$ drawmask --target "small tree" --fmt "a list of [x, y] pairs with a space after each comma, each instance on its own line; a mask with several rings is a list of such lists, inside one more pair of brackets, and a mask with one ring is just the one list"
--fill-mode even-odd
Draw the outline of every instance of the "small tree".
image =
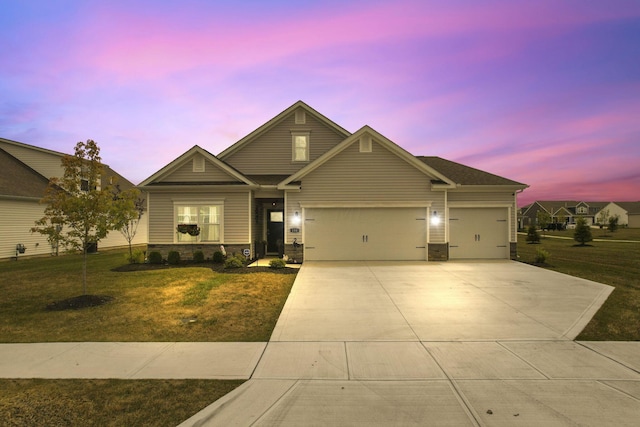
[[548, 226], [551, 220], [551, 217], [548, 212], [547, 212], [543, 210], [539, 210], [536, 215], [537, 223], [539, 227], [543, 230]]
[[44, 217], [37, 221], [31, 231], [46, 235], [49, 241], [59, 241], [64, 247], [83, 251], [82, 279], [84, 296], [87, 294], [87, 251], [88, 247], [106, 237], [109, 231], [117, 229], [119, 225], [114, 218], [113, 193], [111, 187], [101, 188], [101, 178], [103, 171], [98, 145], [92, 140], [76, 143], [74, 156], [64, 156], [61, 163], [64, 170], [63, 178], [51, 178], [41, 203], [47, 204], [44, 213]]
[[587, 224], [585, 218], [579, 217], [576, 221], [576, 227], [574, 233], [574, 240], [578, 242], [582, 247], [588, 242], [593, 241], [592, 236], [590, 228]]
[[530, 225], [528, 229], [526, 240], [528, 242], [531, 244], [540, 242], [540, 236], [535, 225]]
[[602, 228], [604, 236], [606, 236], [607, 227], [606, 227], [609, 217], [609, 209], [605, 209], [601, 211], [597, 217], [597, 222], [601, 230]]
[[607, 229], [612, 233], [618, 230], [619, 215], [615, 215], [610, 217], [609, 218]]
[[132, 242], [135, 237], [139, 223], [145, 210], [145, 200], [140, 197], [140, 191], [135, 188], [123, 191], [116, 185], [114, 190], [113, 205], [113, 211], [114, 221], [117, 225], [117, 228], [127, 241], [129, 248], [129, 259], [133, 260]]

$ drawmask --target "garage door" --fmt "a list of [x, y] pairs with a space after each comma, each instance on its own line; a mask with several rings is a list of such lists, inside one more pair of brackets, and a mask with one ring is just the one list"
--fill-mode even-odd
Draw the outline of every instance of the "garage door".
[[426, 208], [310, 208], [305, 211], [305, 238], [304, 247], [306, 260], [426, 260]]
[[509, 259], [508, 212], [507, 208], [452, 208], [449, 212], [450, 237], [449, 254], [450, 259]]

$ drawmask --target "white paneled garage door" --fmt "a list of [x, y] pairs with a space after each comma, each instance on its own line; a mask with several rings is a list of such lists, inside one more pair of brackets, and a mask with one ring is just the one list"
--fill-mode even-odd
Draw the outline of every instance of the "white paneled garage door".
[[304, 246], [305, 260], [426, 260], [426, 208], [308, 208], [305, 212], [305, 237]]
[[449, 259], [508, 259], [510, 255], [509, 245], [508, 208], [450, 208], [449, 213], [449, 241]]

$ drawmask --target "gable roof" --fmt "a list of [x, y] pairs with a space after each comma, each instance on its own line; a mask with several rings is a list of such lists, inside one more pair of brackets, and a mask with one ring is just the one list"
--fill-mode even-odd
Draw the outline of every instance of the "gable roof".
[[295, 111], [296, 109], [301, 108], [321, 122], [326, 124], [340, 134], [344, 135], [344, 137], [348, 137], [351, 133], [315, 110], [302, 101], [298, 101], [258, 128], [218, 154], [217, 158], [224, 160], [224, 158], [229, 156], [238, 151], [251, 141], [260, 135], [266, 132]]
[[366, 125], [317, 159], [283, 181], [277, 187], [283, 190], [286, 185], [299, 180], [353, 144], [359, 141], [361, 137], [368, 134], [378, 143], [423, 173], [448, 186], [454, 186], [453, 182], [432, 167], [420, 161], [414, 156], [387, 138], [370, 127]]
[[[167, 165], [139, 184], [139, 187], [151, 185], [156, 181], [168, 175], [182, 165], [195, 154], [199, 154], [234, 178], [242, 184], [251, 185], [255, 185], [254, 182], [231, 166], [217, 158], [217, 157], [206, 150], [196, 145], [194, 146]], [[190, 182], [184, 184], [192, 185], [197, 183]], [[179, 183], [171, 183], [175, 185]]]
[[40, 199], [44, 196], [49, 180], [15, 157], [0, 148], [0, 196], [7, 196], [13, 198], [25, 198]]
[[527, 185], [496, 175], [458, 163], [435, 156], [419, 156], [416, 158], [428, 165], [458, 185], [467, 186], [477, 185], [484, 186], [506, 185], [511, 186], [518, 186], [527, 189]]
[[640, 201], [636, 202], [612, 202], [619, 206], [623, 209], [627, 211], [627, 214], [640, 214]]

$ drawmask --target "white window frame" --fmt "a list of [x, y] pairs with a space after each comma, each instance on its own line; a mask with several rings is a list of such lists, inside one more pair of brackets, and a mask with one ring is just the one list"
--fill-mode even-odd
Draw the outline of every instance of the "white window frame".
[[[174, 201], [173, 217], [174, 227], [174, 243], [190, 243], [194, 242], [207, 243], [224, 243], [224, 201]], [[192, 237], [188, 235], [177, 232], [177, 228], [180, 223], [178, 220], [178, 212], [181, 207], [195, 208], [196, 214], [196, 221], [190, 221], [189, 224], [197, 224], [201, 229], [203, 224], [200, 220], [200, 208], [205, 207], [217, 207], [218, 211], [218, 223], [207, 223], [209, 224], [218, 226], [218, 240], [202, 240], [202, 235]]]
[[[292, 162], [299, 163], [308, 163], [310, 155], [310, 131], [304, 131], [300, 132], [291, 132], [292, 138]], [[298, 137], [304, 137], [306, 140], [305, 155], [305, 159], [298, 159], [296, 155], [298, 147], [296, 143]]]

